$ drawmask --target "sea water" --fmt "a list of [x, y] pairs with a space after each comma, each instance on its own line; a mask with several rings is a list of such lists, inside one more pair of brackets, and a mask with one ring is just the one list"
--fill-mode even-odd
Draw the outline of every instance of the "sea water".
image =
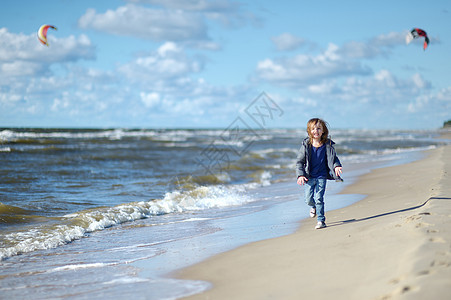
[[[243, 244], [292, 233], [308, 213], [302, 198], [303, 189], [296, 185], [294, 168], [297, 152], [306, 131], [290, 129], [270, 129], [253, 131], [232, 140], [223, 138], [224, 130], [203, 130], [57, 129], [0, 129], [0, 294], [2, 298], [23, 299], [71, 298], [78, 299], [93, 299], [111, 296], [132, 296], [138, 299], [174, 299], [208, 289], [209, 282], [175, 280], [167, 274]], [[344, 183], [328, 182], [326, 210], [340, 208], [361, 199], [362, 195], [339, 195], [342, 187], [369, 170], [367, 166], [378, 167], [407, 162], [421, 157], [421, 152], [447, 142], [436, 139], [437, 131], [389, 131], [337, 130], [332, 132], [338, 154], [344, 166]]]

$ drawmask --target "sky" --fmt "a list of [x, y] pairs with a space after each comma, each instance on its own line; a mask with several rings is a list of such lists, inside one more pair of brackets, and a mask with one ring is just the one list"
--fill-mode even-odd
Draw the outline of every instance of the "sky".
[[[162, 0], [39, 0], [3, 0], [0, 12], [0, 127], [123, 128], [227, 128], [238, 119], [253, 128], [258, 124], [249, 119], [249, 109], [260, 108], [263, 115], [262, 98], [278, 110], [266, 109], [267, 122], [263, 126], [281, 128], [304, 128], [309, 118], [320, 117], [327, 121], [331, 128], [354, 129], [437, 129], [451, 117], [451, 1], [403, 1], [316, 1]], [[412, 28], [420, 28], [426, 31], [430, 39], [429, 47], [423, 51], [423, 38], [406, 45], [405, 37]], [[37, 31], [42, 24], [54, 25], [58, 30], [48, 29], [48, 46], [39, 43]]]

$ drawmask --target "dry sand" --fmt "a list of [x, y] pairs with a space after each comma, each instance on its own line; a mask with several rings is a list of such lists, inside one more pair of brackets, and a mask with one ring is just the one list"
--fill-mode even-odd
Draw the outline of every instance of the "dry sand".
[[326, 212], [328, 228], [315, 230], [316, 219], [305, 219], [296, 233], [278, 238], [256, 242], [216, 256], [176, 274], [179, 278], [203, 280], [213, 283], [213, 288], [203, 293], [192, 296], [186, 299], [347, 299], [451, 299], [451, 181], [449, 176], [451, 169], [451, 145], [427, 151], [424, 159], [407, 164], [375, 170], [359, 178], [358, 182], [346, 188], [342, 194], [363, 194], [368, 195], [364, 200], [342, 209]]

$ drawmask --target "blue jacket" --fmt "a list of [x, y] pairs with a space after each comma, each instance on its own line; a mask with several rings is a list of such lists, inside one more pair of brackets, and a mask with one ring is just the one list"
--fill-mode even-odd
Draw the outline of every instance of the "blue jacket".
[[[296, 166], [296, 172], [297, 178], [303, 176], [309, 179], [311, 170], [310, 168], [311, 160], [312, 146], [309, 142], [309, 138], [307, 136], [303, 141], [298, 154]], [[334, 171], [335, 167], [341, 167], [341, 164], [337, 156], [333, 145], [335, 144], [332, 140], [328, 139], [326, 143], [326, 152], [327, 164], [329, 171], [327, 179], [332, 180], [342, 181], [341, 177], [337, 176]]]

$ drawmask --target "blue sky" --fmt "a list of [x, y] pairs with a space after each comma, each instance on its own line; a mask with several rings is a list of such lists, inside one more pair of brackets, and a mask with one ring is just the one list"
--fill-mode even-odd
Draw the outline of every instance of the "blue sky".
[[[451, 119], [451, 1], [311, 1], [147, 0], [77, 0], [41, 1], [3, 0], [0, 20], [0, 127], [69, 127], [180, 128], [227, 128], [264, 91], [283, 112], [267, 126], [274, 127], [303, 128], [310, 117], [323, 117], [332, 128], [429, 129], [441, 127], [444, 121]], [[427, 50], [423, 51], [421, 39], [406, 45], [404, 36], [414, 27], [423, 28], [432, 40]], [[58, 30], [48, 30], [49, 47], [39, 44], [36, 32], [42, 24], [53, 24]]]

